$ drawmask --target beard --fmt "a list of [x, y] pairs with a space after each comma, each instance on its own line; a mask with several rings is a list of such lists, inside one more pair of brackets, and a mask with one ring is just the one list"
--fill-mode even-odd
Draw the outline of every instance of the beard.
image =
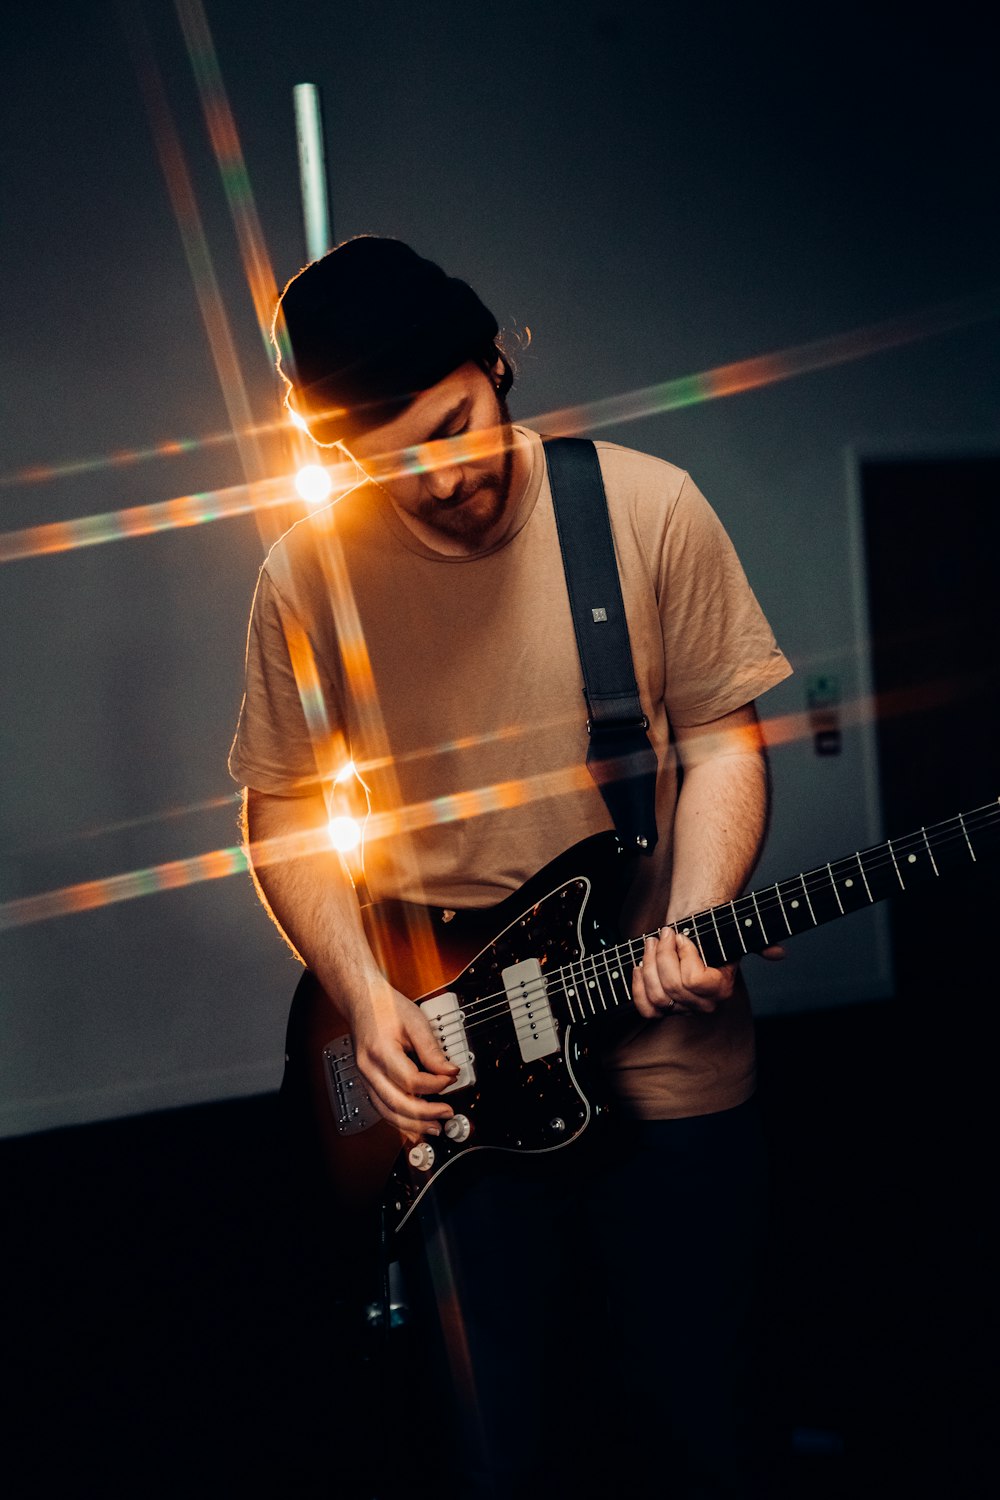
[[513, 466], [513, 435], [509, 410], [505, 401], [496, 394], [496, 425], [500, 431], [501, 450], [496, 456], [497, 466], [480, 473], [463, 484], [446, 500], [428, 498], [421, 503], [416, 513], [419, 520], [441, 534], [470, 547], [475, 547], [491, 533], [501, 520], [509, 501]]

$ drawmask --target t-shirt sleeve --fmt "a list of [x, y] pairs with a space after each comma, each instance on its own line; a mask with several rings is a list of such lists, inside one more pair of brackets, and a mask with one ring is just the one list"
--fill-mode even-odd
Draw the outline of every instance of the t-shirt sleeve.
[[689, 476], [685, 475], [664, 534], [658, 587], [665, 656], [665, 702], [670, 722], [683, 727], [708, 723], [748, 703], [790, 675], [792, 669], [780, 649], [748, 581], [731, 542], [717, 516]]
[[[316, 656], [301, 624], [264, 567], [255, 592], [247, 640], [245, 690], [237, 730], [229, 758], [229, 772], [239, 784], [277, 795], [302, 795], [314, 790], [321, 775], [322, 744], [329, 743], [328, 716], [331, 692], [318, 667]], [[306, 711], [315, 722], [310, 727]]]

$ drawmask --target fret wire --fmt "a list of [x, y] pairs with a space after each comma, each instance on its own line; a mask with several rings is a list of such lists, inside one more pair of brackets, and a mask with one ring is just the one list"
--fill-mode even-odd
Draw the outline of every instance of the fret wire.
[[933, 855], [927, 835], [926, 829], [922, 827], [921, 831], [933, 871], [936, 877], [939, 876], [939, 871]]
[[837, 884], [832, 869], [831, 864], [828, 862], [826, 867], [829, 874], [834, 893], [841, 915], [845, 914], [843, 905], [837, 888]]
[[594, 985], [588, 977], [588, 965], [592, 966], [592, 961], [587, 955], [583, 955], [580, 962], [581, 983], [591, 1012], [591, 1017], [596, 1016], [597, 1012], [593, 994]]
[[581, 985], [580, 980], [575, 971], [577, 966], [572, 960], [568, 966], [569, 970], [569, 975], [578, 1004], [580, 1013], [579, 1019], [582, 1023], [586, 1018], [584, 1010], [585, 992]]
[[[622, 989], [624, 998], [615, 995], [612, 989], [613, 998], [618, 1006], [627, 1003], [631, 998], [631, 990], [630, 979], [626, 972], [626, 966], [622, 959], [624, 945], [617, 945], [610, 951], [614, 956], [616, 967], [619, 977], [618, 982]], [[612, 986], [615, 981], [612, 977]]]
[[905, 891], [906, 888], [900, 873], [895, 853], [892, 847], [892, 841], [888, 840], [886, 846], [890, 854], [897, 878], [901, 888]]
[[722, 940], [715, 913], [715, 907], [709, 909], [713, 925], [721, 953], [725, 962], [728, 962], [728, 956]]
[[789, 935], [794, 935], [790, 924], [788, 920], [778, 883], [776, 881], [774, 887], [782, 917]]
[[874, 904], [874, 898], [871, 893], [860, 852], [855, 855], [869, 901]]
[[[625, 967], [622, 961], [622, 953], [621, 946], [611, 949], [608, 960], [610, 973], [610, 957], [615, 957], [615, 968], [618, 973], [618, 982], [624, 990], [626, 999], [630, 993], [628, 987], [628, 981], [625, 977]], [[612, 986], [612, 998], [616, 1005], [625, 1004], [620, 995], [615, 995], [615, 975], [611, 974], [609, 979]]]
[[702, 962], [708, 967], [697, 926], [696, 916], [692, 913], [690, 920], [694, 933], [695, 940]]
[[745, 955], [748, 951], [745, 943], [743, 939], [739, 921], [736, 911], [734, 902], [730, 901], [728, 904], [732, 913], [740, 943]]
[[[596, 974], [598, 986], [598, 992], [601, 998], [603, 1009], [607, 1012], [609, 1008], [605, 994], [599, 969]], [[607, 961], [607, 952], [603, 947], [600, 951], [600, 956], [604, 962], [605, 974], [610, 986], [610, 972]], [[597, 970], [597, 966], [595, 962], [595, 970]]]
[[[572, 1000], [570, 987], [565, 978], [562, 981], [562, 989], [571, 1021], [576, 1022], [579, 1018], [575, 1015]], [[556, 972], [562, 973], [562, 970]]]
[[810, 916], [814, 926], [818, 925], [809, 895], [804, 873], [800, 878], [800, 882], [802, 886]]
[[765, 942], [766, 944], [770, 944], [759, 909], [755, 893], [751, 891], [750, 898], [752, 900], [758, 923]]
[[592, 988], [588, 982], [587, 971], [587, 958], [584, 954], [579, 963], [581, 993], [586, 1000], [590, 1011], [590, 1018], [597, 1014], [593, 1001]]
[[[607, 1009], [600, 986], [599, 972], [594, 958], [588, 955], [585, 961], [590, 967], [591, 978], [587, 982], [588, 991], [592, 996], [595, 989], [604, 1011]], [[592, 998], [591, 1002], [594, 1015], [598, 1014]]]
[[[597, 992], [600, 996], [604, 1011], [607, 1011], [607, 997], [604, 993], [604, 984], [601, 978], [601, 972], [596, 959], [594, 961], [594, 976], [597, 981]], [[607, 979], [607, 983], [612, 983], [607, 965], [607, 954], [602, 947], [599, 955], [604, 961], [604, 975]]]
[[963, 815], [959, 813], [958, 818], [963, 834], [971, 856], [974, 862], [978, 862], [967, 831]]

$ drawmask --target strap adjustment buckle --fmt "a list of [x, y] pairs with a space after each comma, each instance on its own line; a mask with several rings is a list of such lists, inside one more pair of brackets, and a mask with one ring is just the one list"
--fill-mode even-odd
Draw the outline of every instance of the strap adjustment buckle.
[[[638, 718], [628, 719], [614, 719], [599, 723], [596, 727], [599, 733], [632, 733], [639, 732], [646, 733], [649, 728], [649, 718], [643, 713]], [[595, 727], [593, 719], [587, 718], [587, 735], [592, 737]]]

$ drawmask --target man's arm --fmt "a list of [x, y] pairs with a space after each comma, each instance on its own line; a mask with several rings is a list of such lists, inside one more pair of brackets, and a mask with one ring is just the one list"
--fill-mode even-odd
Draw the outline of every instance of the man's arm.
[[247, 833], [257, 890], [280, 930], [348, 1020], [357, 1062], [377, 1109], [407, 1135], [439, 1134], [441, 1121], [454, 1113], [449, 1105], [424, 1100], [453, 1081], [457, 1071], [439, 1047], [421, 1010], [389, 984], [378, 968], [366, 938], [353, 885], [341, 861], [326, 839], [327, 812], [322, 796], [279, 797], [248, 789], [246, 796]]
[[[769, 783], [765, 750], [755, 708], [751, 703], [710, 723], [676, 731], [675, 740], [684, 773], [674, 821], [673, 872], [666, 923], [733, 898], [743, 890], [759, 856], [766, 830], [769, 801]], [[648, 941], [641, 965], [634, 970], [633, 991], [637, 1011], [649, 1020], [666, 1013], [710, 1013], [733, 992], [736, 964], [716, 969], [705, 966], [694, 942], [664, 927], [658, 940]], [[780, 950], [769, 950], [769, 956], [780, 956]]]

